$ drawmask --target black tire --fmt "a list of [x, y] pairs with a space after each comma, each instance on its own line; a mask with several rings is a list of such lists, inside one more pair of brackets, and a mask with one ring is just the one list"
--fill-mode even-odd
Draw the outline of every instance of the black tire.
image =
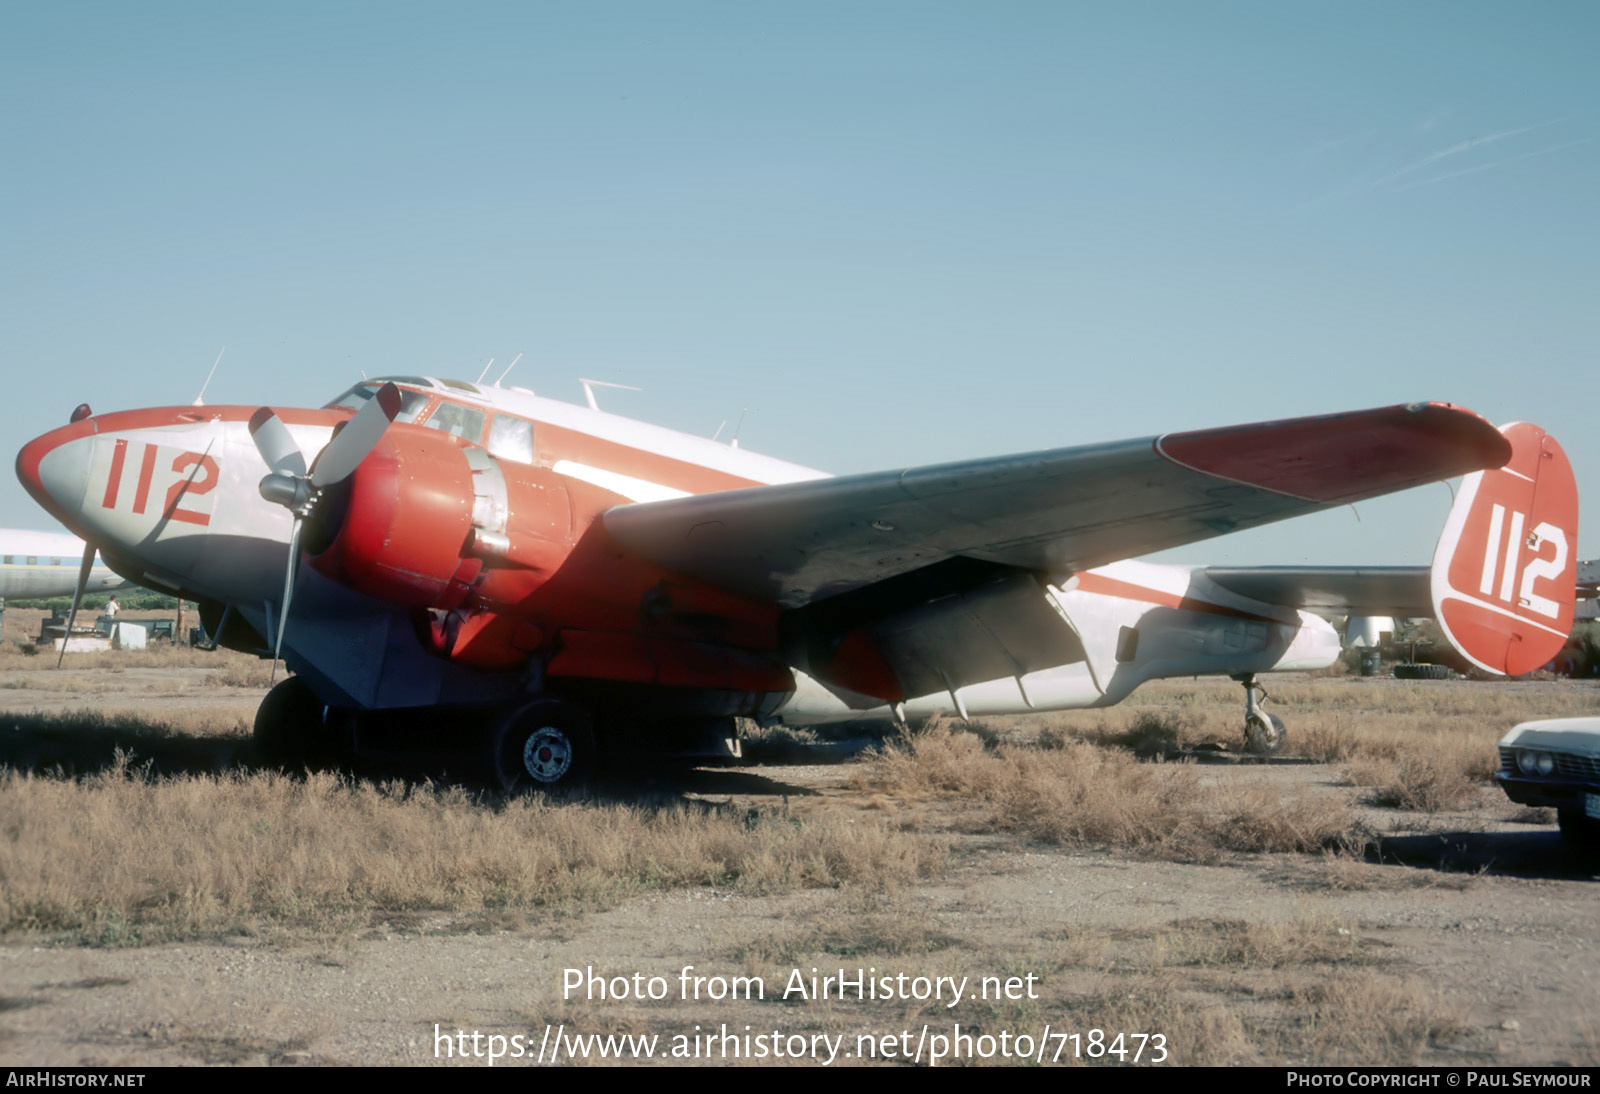
[[1246, 745], [1249, 752], [1256, 755], [1273, 755], [1281, 752], [1286, 743], [1287, 735], [1285, 724], [1276, 715], [1264, 713], [1248, 716], [1246, 726]]
[[1393, 674], [1396, 679], [1421, 680], [1444, 680], [1449, 678], [1450, 670], [1446, 666], [1434, 664], [1418, 663], [1399, 663], [1394, 666]]
[[593, 773], [597, 757], [597, 746], [591, 718], [579, 707], [555, 700], [539, 699], [510, 709], [497, 720], [491, 733], [490, 754], [494, 779], [502, 791], [509, 794], [536, 790], [547, 791], [582, 786]]
[[1561, 833], [1570, 854], [1580, 861], [1585, 863], [1600, 861], [1600, 820], [1589, 817], [1577, 810], [1562, 809], [1558, 811], [1558, 821]]
[[291, 676], [275, 686], [258, 706], [253, 731], [255, 762], [259, 765], [295, 772], [323, 767], [332, 761], [332, 749], [325, 730], [326, 707], [307, 684], [299, 677]]

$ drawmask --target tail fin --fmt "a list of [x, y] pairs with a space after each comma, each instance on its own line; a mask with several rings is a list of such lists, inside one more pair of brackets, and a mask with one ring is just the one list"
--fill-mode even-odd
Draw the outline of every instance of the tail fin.
[[1512, 458], [1503, 468], [1468, 474], [1449, 515], [1433, 560], [1431, 582], [1434, 613], [1450, 642], [1474, 665], [1497, 674], [1517, 675], [1540, 668], [1561, 650], [1573, 626], [1576, 574], [1578, 500], [1574, 472], [1561, 446], [1540, 428], [1526, 423], [1513, 423], [1500, 428], [1512, 447]]

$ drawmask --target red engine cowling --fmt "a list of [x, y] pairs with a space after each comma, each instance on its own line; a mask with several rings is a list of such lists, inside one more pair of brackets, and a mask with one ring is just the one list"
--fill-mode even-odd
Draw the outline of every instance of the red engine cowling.
[[349, 478], [330, 488], [308, 521], [303, 545], [312, 565], [321, 573], [353, 589], [401, 605], [449, 610], [460, 606], [472, 592], [486, 560], [503, 569], [521, 595], [539, 586], [567, 557], [573, 542], [572, 504], [563, 479], [547, 469], [502, 464], [450, 434], [397, 423]]

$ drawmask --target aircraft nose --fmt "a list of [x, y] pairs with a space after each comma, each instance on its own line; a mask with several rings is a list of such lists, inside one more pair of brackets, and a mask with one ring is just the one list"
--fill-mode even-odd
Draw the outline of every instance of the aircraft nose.
[[83, 419], [47, 433], [27, 443], [17, 455], [16, 470], [19, 480], [36, 501], [66, 526], [81, 534], [83, 503], [88, 486], [92, 446], [88, 443], [72, 443], [94, 435], [95, 427], [91, 419]]

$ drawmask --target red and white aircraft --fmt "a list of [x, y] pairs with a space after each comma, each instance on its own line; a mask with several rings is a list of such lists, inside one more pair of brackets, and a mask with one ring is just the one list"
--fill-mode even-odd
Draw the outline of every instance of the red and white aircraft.
[[[257, 715], [257, 740], [284, 759], [306, 759], [334, 746], [362, 749], [396, 727], [461, 725], [438, 708], [461, 708], [490, 725], [485, 750], [502, 784], [558, 784], [584, 776], [601, 750], [632, 731], [665, 740], [729, 728], [734, 717], [807, 722], [872, 714], [903, 717], [947, 710], [969, 715], [1114, 705], [1150, 678], [1226, 673], [1246, 684], [1246, 739], [1259, 751], [1282, 745], [1282, 722], [1259, 709], [1255, 673], [1325, 667], [1341, 652], [1336, 632], [1315, 612], [1438, 617], [1458, 650], [1487, 671], [1519, 674], [1541, 666], [1568, 637], [1573, 611], [1577, 495], [1571, 467], [1555, 440], [1526, 423], [1499, 428], [1455, 405], [1425, 403], [838, 478], [729, 446], [516, 390], [416, 376], [359, 383], [325, 408], [175, 407], [94, 415], [87, 408], [20, 451], [16, 470], [33, 496], [134, 582], [199, 600], [208, 629], [230, 647], [282, 654], [296, 675], [275, 687]], [[1187, 568], [1128, 561], [1152, 552], [1465, 474], [1431, 568]]]

